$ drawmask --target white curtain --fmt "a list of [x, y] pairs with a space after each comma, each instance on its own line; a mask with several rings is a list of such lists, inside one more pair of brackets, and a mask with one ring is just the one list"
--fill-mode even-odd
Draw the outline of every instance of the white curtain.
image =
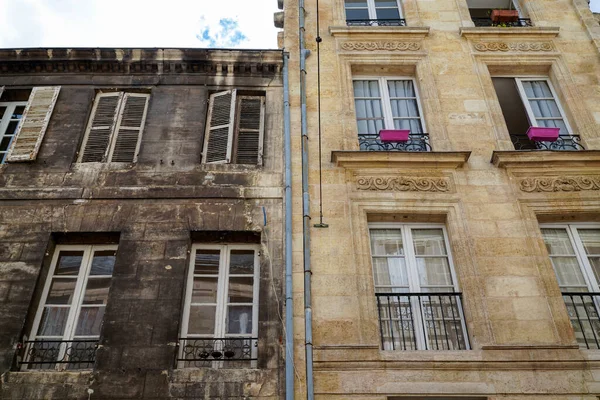
[[522, 81], [523, 87], [535, 117], [538, 126], [543, 127], [556, 127], [560, 128], [560, 134], [569, 134], [557, 104], [546, 81]]
[[381, 129], [384, 129], [384, 119], [381, 102], [381, 96], [379, 88], [379, 84], [377, 80], [357, 80], [353, 82], [354, 89], [355, 105], [358, 130], [358, 134], [370, 134], [374, 135], [378, 134]]
[[396, 80], [394, 81], [388, 81], [388, 87], [394, 125], [395, 129], [409, 129], [413, 133], [422, 133], [422, 128], [416, 95], [412, 80]]

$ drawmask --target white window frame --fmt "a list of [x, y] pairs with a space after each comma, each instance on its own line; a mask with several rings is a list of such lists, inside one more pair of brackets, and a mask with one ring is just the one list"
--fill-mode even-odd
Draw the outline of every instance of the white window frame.
[[[259, 302], [260, 278], [260, 245], [242, 244], [193, 244], [191, 250], [190, 263], [188, 269], [180, 337], [188, 339], [217, 338], [258, 338]], [[229, 304], [227, 300], [229, 277], [229, 262], [231, 250], [254, 250], [253, 294], [252, 313], [252, 334], [232, 334], [226, 333], [227, 308]], [[196, 250], [220, 250], [220, 256], [217, 286], [217, 302], [215, 306], [215, 328], [213, 334], [189, 334], [188, 331], [192, 296], [193, 290]], [[212, 361], [212, 367], [217, 368], [222, 365], [222, 361]], [[252, 358], [255, 359], [257, 355], [257, 348], [252, 345]], [[183, 358], [183, 346], [179, 348], [179, 358]], [[177, 368], [183, 368], [186, 361], [180, 361]], [[256, 368], [256, 361], [251, 361], [251, 366]], [[211, 274], [198, 274], [205, 277]], [[233, 303], [237, 304], [249, 304], [243, 303]]]
[[[565, 134], [572, 135], [573, 130], [570, 125], [563, 108], [550, 80], [546, 77], [516, 77], [512, 77], [515, 80], [522, 102], [525, 108], [530, 125], [537, 128], [539, 126], [529, 100], [527, 97], [523, 84], [524, 81], [543, 81], [547, 83], [553, 97], [551, 100], [555, 101], [561, 117], [566, 127], [568, 132], [559, 134]], [[550, 100], [550, 98], [540, 98], [540, 100]], [[554, 120], [559, 118], [550, 118]]]
[[[369, 17], [370, 20], [378, 20], [377, 15], [375, 3], [375, 0], [366, 0], [368, 9]], [[397, 6], [397, 8], [399, 12], [399, 17], [400, 19], [404, 19], [403, 13], [401, 5], [401, 0], [396, 0]], [[344, 15], [346, 12], [346, 1], [344, 1]]]
[[[59, 255], [61, 251], [83, 251], [83, 255], [81, 264], [75, 285], [72, 303], [62, 308], [69, 308], [69, 313], [66, 321], [63, 335], [50, 340], [59, 340], [68, 341], [73, 340], [75, 335], [76, 323], [78, 320], [85, 294], [85, 289], [89, 279], [93, 257], [95, 251], [117, 250], [119, 245], [57, 245], [54, 251], [49, 271], [45, 282], [41, 298], [34, 318], [29, 341], [35, 341], [45, 306], [52, 281], [54, 277]], [[99, 335], [87, 336], [81, 335], [77, 335], [81, 340], [90, 339], [99, 339]], [[55, 370], [62, 370], [67, 367], [68, 363], [56, 364]], [[61, 346], [58, 359], [62, 359], [66, 350], [66, 346]], [[99, 278], [112, 278], [112, 275], [94, 275], [94, 279]], [[74, 275], [62, 275], [58, 278], [69, 277], [73, 278]], [[26, 370], [27, 366], [23, 365], [22, 369]]]
[[[391, 103], [387, 81], [412, 81], [413, 87], [415, 94], [419, 116], [422, 128], [422, 134], [428, 133], [421, 104], [421, 100], [417, 83], [415, 77], [389, 76], [369, 76], [359, 75], [352, 77], [352, 84], [349, 86], [353, 89], [351, 95], [354, 101], [356, 100], [354, 93], [354, 87], [353, 83], [356, 81], [378, 81], [379, 89], [381, 96], [383, 116], [384, 116], [384, 129], [394, 130], [394, 119], [391, 107]], [[358, 117], [355, 110], [355, 120], [358, 125]], [[412, 117], [404, 119], [417, 119]]]
[[[0, 142], [9, 135], [5, 135], [7, 127], [11, 121], [11, 117], [16, 107], [22, 106], [26, 107], [29, 101], [17, 101], [15, 102], [0, 102], [0, 107], [6, 107], [5, 113], [0, 119]], [[0, 164], [3, 164], [7, 162], [7, 159], [10, 152], [11, 146], [17, 135], [18, 127], [23, 119], [24, 114], [23, 113], [21, 119], [19, 122], [13, 133], [7, 149], [0, 154]]]
[[[371, 260], [371, 268], [375, 293], [379, 293], [377, 289], [378, 285], [375, 285], [375, 271], [373, 267], [373, 257], [377, 257], [372, 254], [371, 241], [371, 229], [393, 229], [400, 230], [403, 242], [404, 256], [408, 281], [408, 293], [427, 293], [426, 291], [422, 291], [420, 286], [412, 233], [412, 230], [419, 229], [441, 229], [443, 233], [446, 250], [453, 286], [453, 292], [448, 292], [448, 294], [457, 293], [461, 293], [456, 274], [446, 227], [442, 224], [400, 223], [385, 222], [381, 223], [368, 223], [369, 253]], [[426, 349], [426, 343], [429, 339], [426, 332], [423, 328], [423, 316], [419, 313], [413, 313], [413, 324], [416, 338], [417, 349], [422, 350]], [[461, 321], [461, 325], [465, 342], [465, 349], [471, 349], [466, 327], [466, 321], [463, 310], [462, 303], [460, 299], [458, 310]], [[410, 299], [412, 309], [417, 310], [422, 309], [417, 298]], [[389, 285], [391, 290], [393, 285]], [[401, 295], [402, 291], [397, 293]]]

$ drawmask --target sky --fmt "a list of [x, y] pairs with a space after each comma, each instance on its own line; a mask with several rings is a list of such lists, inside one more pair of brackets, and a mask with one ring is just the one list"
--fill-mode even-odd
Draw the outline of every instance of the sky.
[[600, 0], [591, 0], [590, 5], [591, 10], [594, 12], [600, 12]]
[[237, 48], [276, 48], [276, 29], [273, 24], [273, 13], [277, 11], [277, 0], [0, 0], [0, 48], [45, 47], [214, 47]]

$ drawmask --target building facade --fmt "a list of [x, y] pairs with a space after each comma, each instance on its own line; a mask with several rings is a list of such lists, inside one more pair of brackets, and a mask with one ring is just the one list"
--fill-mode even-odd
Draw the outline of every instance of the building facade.
[[[295, 363], [301, 375], [295, 382], [296, 396], [302, 399], [313, 383], [315, 399], [487, 398], [492, 399], [558, 398], [593, 399], [600, 391], [598, 287], [600, 272], [600, 116], [598, 24], [583, 0], [458, 1], [398, 0], [286, 0], [282, 46], [295, 50], [303, 39], [309, 54], [302, 69], [302, 49], [291, 52], [290, 71], [293, 139]], [[307, 133], [307, 182], [310, 205], [308, 230], [302, 210], [301, 133]], [[309, 288], [311, 304], [303, 311], [303, 299]], [[306, 109], [306, 132], [301, 132], [302, 109]], [[305, 374], [304, 362], [313, 368], [313, 376]], [[310, 243], [306, 255], [302, 250], [302, 243]]]
[[0, 51], [0, 347], [1, 399], [213, 398], [281, 398], [283, 373], [281, 338], [283, 187], [282, 52], [191, 49], [26, 49]]

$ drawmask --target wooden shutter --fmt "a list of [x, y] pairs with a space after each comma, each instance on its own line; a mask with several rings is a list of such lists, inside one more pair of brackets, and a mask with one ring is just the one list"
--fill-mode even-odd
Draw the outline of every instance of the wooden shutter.
[[18, 127], [7, 158], [9, 162], [31, 161], [36, 159], [42, 141], [44, 136], [60, 90], [59, 86], [55, 87], [34, 87], [31, 93], [21, 121]]
[[236, 89], [228, 91], [215, 93], [210, 96], [208, 114], [206, 126], [205, 141], [203, 157], [203, 162], [208, 163], [228, 163], [231, 159], [233, 139], [236, 93]]
[[133, 93], [125, 93], [123, 99], [115, 133], [116, 137], [112, 146], [110, 161], [115, 162], [136, 162], [146, 117], [148, 104], [149, 94]]
[[102, 93], [97, 94], [87, 128], [78, 162], [102, 162], [106, 160], [106, 156], [109, 148], [112, 134], [115, 128], [118, 112], [120, 106], [123, 93], [120, 92]]
[[239, 164], [262, 164], [263, 135], [264, 129], [264, 108], [265, 102], [263, 96], [239, 96], [238, 103], [238, 110], [236, 132], [237, 133], [235, 162]]

